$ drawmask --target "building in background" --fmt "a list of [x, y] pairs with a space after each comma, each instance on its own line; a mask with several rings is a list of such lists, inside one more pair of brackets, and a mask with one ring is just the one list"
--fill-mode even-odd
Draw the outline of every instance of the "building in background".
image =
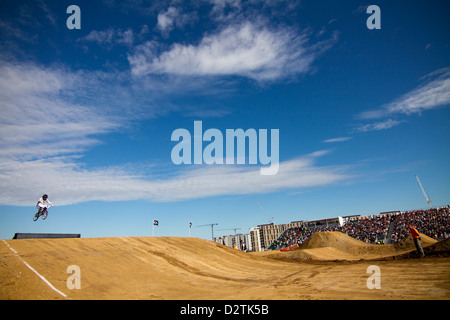
[[[285, 224], [276, 224], [272, 223], [259, 225], [255, 227], [250, 228], [249, 234], [243, 235], [233, 235], [218, 237], [215, 238], [215, 242], [223, 244], [229, 247], [233, 248], [235, 243], [238, 245], [242, 238], [246, 246], [247, 251], [264, 251], [288, 228], [300, 227], [304, 226], [310, 229], [315, 229], [321, 227], [342, 226], [349, 217], [348, 217], [338, 217], [322, 219], [310, 221], [295, 221]], [[241, 239], [236, 237], [241, 236]], [[350, 217], [356, 217], [355, 215]]]
[[249, 251], [259, 251], [257, 250], [253, 250], [253, 248], [250, 237], [251, 237], [251, 234], [237, 234], [235, 235], [229, 235], [217, 237], [214, 238], [214, 241], [221, 244], [225, 245], [231, 248], [234, 248], [238, 250], [246, 252]]

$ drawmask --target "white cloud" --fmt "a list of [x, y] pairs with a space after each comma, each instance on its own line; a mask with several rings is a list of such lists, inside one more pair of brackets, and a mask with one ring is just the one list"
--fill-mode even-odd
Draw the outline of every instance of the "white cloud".
[[82, 169], [80, 165], [68, 158], [54, 158], [46, 160], [37, 160], [20, 162], [11, 160], [2, 163], [0, 167], [0, 191], [0, 203], [5, 203], [17, 205], [32, 205], [42, 189], [51, 196], [53, 202], [58, 205], [67, 205], [91, 200], [110, 201], [144, 200], [168, 202], [216, 196], [267, 193], [286, 190], [328, 185], [346, 180], [350, 177], [341, 167], [319, 167], [315, 165], [315, 154], [280, 163], [278, 174], [273, 176], [261, 176], [259, 168], [230, 165], [218, 165], [197, 167], [193, 165], [180, 173], [163, 179], [150, 176], [130, 173], [130, 168], [121, 168], [115, 167], [92, 170]]
[[450, 66], [431, 73], [421, 78], [423, 83], [413, 90], [401, 96], [397, 99], [384, 105], [377, 109], [363, 112], [357, 115], [357, 118], [365, 120], [388, 118], [382, 121], [363, 125], [357, 128], [355, 132], [363, 132], [385, 130], [401, 124], [405, 120], [393, 120], [391, 117], [407, 116], [413, 114], [419, 114], [424, 111], [446, 106], [450, 105]]
[[387, 120], [380, 122], [373, 123], [364, 125], [359, 127], [356, 131], [359, 132], [363, 132], [376, 131], [389, 129], [401, 123], [402, 121], [387, 119]]
[[270, 30], [261, 24], [247, 22], [236, 25], [229, 25], [218, 33], [204, 36], [198, 45], [175, 44], [168, 50], [158, 55], [158, 47], [156, 42], [149, 42], [136, 47], [136, 51], [127, 57], [134, 75], [158, 74], [169, 74], [195, 76], [220, 75], [236, 75], [259, 80], [269, 80], [288, 77], [292, 75], [305, 73], [309, 71], [312, 64], [319, 54], [330, 47], [336, 40], [336, 35], [331, 39], [311, 45], [306, 33], [298, 34], [289, 29]]
[[241, 13], [242, 8], [242, 4], [240, 0], [209, 0], [210, 4], [212, 4], [211, 14], [215, 19], [219, 21], [223, 21], [233, 19], [235, 19], [237, 15]]
[[217, 22], [222, 22], [233, 23], [263, 18], [272, 17], [278, 18], [282, 16], [285, 22], [290, 21], [291, 18], [295, 17], [294, 20], [298, 21], [297, 8], [301, 2], [300, 0], [291, 0], [287, 1], [273, 0], [252, 0], [248, 1], [234, 0], [207, 0], [206, 2], [211, 6], [210, 11], [210, 15], [213, 20]]
[[325, 143], [329, 143], [344, 142], [352, 139], [352, 137], [336, 137], [338, 138], [333, 138], [322, 141]]
[[187, 13], [183, 13], [182, 9], [177, 7], [171, 6], [166, 10], [160, 11], [157, 17], [157, 29], [160, 30], [163, 36], [168, 36], [171, 31], [176, 27], [182, 29], [185, 25], [194, 23], [198, 19], [197, 15], [198, 14], [194, 11]]
[[229, 6], [229, 7], [241, 9], [241, 1], [239, 0], [209, 0], [210, 3], [214, 5], [213, 6], [212, 10], [214, 11], [225, 10], [223, 9]]
[[414, 90], [404, 95], [397, 100], [387, 105], [386, 110], [388, 114], [402, 113], [405, 114], [419, 113], [423, 111], [447, 105], [450, 105], [450, 68], [445, 68], [431, 73], [422, 79], [427, 79], [426, 83]]
[[179, 14], [179, 10], [174, 7], [170, 7], [166, 10], [168, 11], [163, 11], [158, 14], [157, 19], [157, 27], [163, 32], [167, 32], [172, 30], [174, 26], [175, 22], [175, 20]]
[[419, 113], [428, 110], [448, 105], [450, 105], [450, 66], [436, 71], [427, 75], [421, 79], [425, 82], [415, 89], [403, 95], [397, 99], [375, 110], [363, 112], [358, 117], [362, 119], [372, 119], [386, 117], [396, 114], [402, 114], [407, 115]]
[[134, 42], [135, 35], [133, 30], [129, 29], [125, 30], [114, 28], [108, 28], [107, 30], [99, 31], [95, 30], [91, 31], [88, 35], [79, 40], [90, 42], [94, 42], [101, 46], [110, 47], [114, 46], [112, 45], [117, 45], [132, 46]]
[[[261, 176], [259, 167], [225, 165], [180, 167], [173, 165], [175, 172], [165, 175], [149, 170], [140, 170], [138, 165], [132, 164], [116, 167], [86, 168], [82, 161], [83, 154], [90, 148], [101, 142], [100, 137], [121, 127], [127, 118], [125, 101], [133, 105], [133, 92], [121, 92], [120, 75], [108, 75], [101, 73], [73, 72], [57, 67], [45, 68], [29, 63], [5, 62], [0, 60], [0, 168], [0, 203], [12, 205], [33, 205], [42, 192], [48, 193], [56, 205], [67, 205], [91, 200], [118, 201], [141, 199], [156, 201], [176, 201], [214, 196], [273, 192], [288, 189], [328, 185], [349, 178], [342, 167], [317, 167], [314, 160], [327, 153], [322, 151], [303, 157], [280, 163], [278, 174], [273, 176]], [[133, 106], [132, 115], [140, 114], [139, 107]]]
[[58, 70], [39, 68], [31, 64], [16, 64], [0, 62], [0, 106], [0, 157], [18, 158], [25, 159], [46, 156], [51, 156], [74, 152], [98, 142], [90, 136], [107, 132], [117, 125], [94, 109], [88, 106], [71, 102], [65, 94], [70, 94], [71, 88], [81, 81], [74, 74], [68, 73], [64, 70]]

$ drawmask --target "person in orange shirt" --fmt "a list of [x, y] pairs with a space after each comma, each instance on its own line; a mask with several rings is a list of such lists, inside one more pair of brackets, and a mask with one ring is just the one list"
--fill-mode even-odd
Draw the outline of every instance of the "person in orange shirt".
[[424, 257], [425, 256], [421, 243], [421, 239], [419, 233], [416, 228], [415, 229], [413, 225], [409, 225], [409, 230], [411, 234], [415, 245], [420, 258]]

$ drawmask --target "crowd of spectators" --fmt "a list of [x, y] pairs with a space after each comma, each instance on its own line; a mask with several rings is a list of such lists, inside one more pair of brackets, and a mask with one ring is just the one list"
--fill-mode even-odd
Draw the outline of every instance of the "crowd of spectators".
[[402, 240], [407, 234], [407, 229], [410, 225], [414, 225], [419, 232], [437, 240], [441, 240], [450, 236], [450, 206], [445, 207], [435, 208], [425, 210], [417, 210], [405, 212], [394, 216], [393, 221], [394, 225], [391, 237], [391, 243], [396, 243]]
[[290, 228], [287, 229], [270, 245], [269, 250], [285, 248], [296, 244], [300, 245], [310, 237], [314, 232], [329, 231], [340, 231], [354, 238], [365, 242], [375, 244], [396, 243], [407, 237], [409, 225], [413, 225], [422, 233], [437, 240], [441, 240], [450, 236], [450, 206], [446, 207], [434, 208], [426, 210], [416, 210], [396, 213], [375, 215], [356, 218], [345, 222], [342, 226], [331, 226], [316, 228], [308, 228], [305, 226]]
[[305, 225], [300, 227], [294, 227], [286, 229], [271, 245], [268, 250], [271, 250], [283, 248], [291, 246], [298, 244], [299, 245], [308, 239], [314, 232], [329, 231], [341, 231], [339, 226], [332, 226], [312, 228], [307, 228]]
[[294, 227], [286, 229], [271, 245], [268, 250], [287, 247], [297, 244], [301, 244], [302, 243], [311, 236], [313, 231], [304, 226], [299, 227]]
[[386, 214], [381, 215], [374, 215], [353, 220], [347, 222], [342, 226], [341, 226], [339, 231], [343, 232], [352, 237], [358, 240], [368, 243], [373, 243], [380, 244], [384, 242], [387, 237], [390, 224], [390, 215]]

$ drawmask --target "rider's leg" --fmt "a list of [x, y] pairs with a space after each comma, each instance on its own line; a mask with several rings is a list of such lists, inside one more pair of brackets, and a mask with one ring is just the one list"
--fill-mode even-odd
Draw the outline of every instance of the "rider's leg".
[[38, 208], [38, 214], [41, 214], [45, 207], [44, 205], [40, 204], [39, 203], [36, 207]]

